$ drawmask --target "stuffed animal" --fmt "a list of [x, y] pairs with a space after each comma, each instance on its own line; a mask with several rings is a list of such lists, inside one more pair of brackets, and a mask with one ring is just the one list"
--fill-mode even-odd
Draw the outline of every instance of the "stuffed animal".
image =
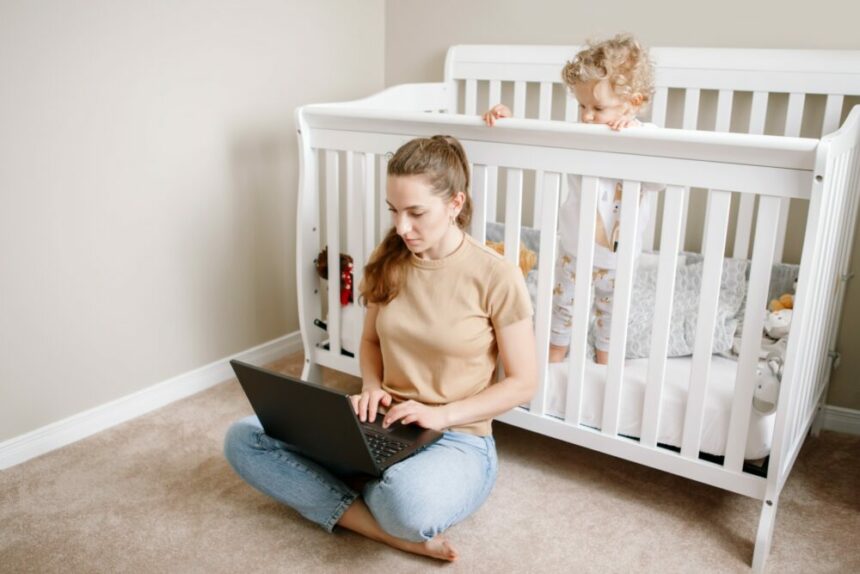
[[773, 312], [789, 309], [793, 309], [794, 295], [789, 293], [784, 293], [779, 298], [771, 300], [769, 304], [769, 310]]
[[[341, 329], [341, 349], [350, 354], [355, 354], [359, 344], [358, 337], [362, 318], [359, 308], [353, 301], [353, 260], [351, 256], [340, 253], [340, 291], [339, 296], [341, 307], [340, 321]], [[322, 279], [328, 280], [328, 254], [326, 246], [317, 256], [316, 267], [318, 274]], [[321, 327], [325, 325], [320, 323]]]
[[783, 367], [783, 360], [779, 353], [770, 353], [765, 360], [763, 364], [761, 362], [757, 368], [756, 386], [754, 390], [753, 403], [753, 408], [761, 414], [766, 415], [773, 413], [776, 409], [777, 402]]
[[[520, 246], [519, 261], [519, 266], [524, 276], [527, 277], [529, 272], [535, 267], [537, 260], [537, 256], [535, 252], [522, 245]], [[504, 243], [500, 242], [486, 241], [487, 246], [491, 248], [500, 254], [504, 256]]]
[[[770, 301], [769, 306], [769, 310], [774, 312], [785, 309], [793, 309], [794, 299], [794, 293], [784, 293], [777, 298]], [[796, 277], [793, 284], [793, 291], [796, 292], [797, 282]]]
[[768, 312], [765, 319], [764, 328], [765, 332], [770, 339], [778, 340], [788, 335], [790, 328], [791, 321], [793, 313], [793, 309], [782, 309]]

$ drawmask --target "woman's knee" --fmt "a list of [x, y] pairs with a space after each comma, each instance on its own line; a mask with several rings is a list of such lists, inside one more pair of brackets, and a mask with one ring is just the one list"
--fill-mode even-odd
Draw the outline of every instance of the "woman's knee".
[[241, 462], [254, 450], [255, 445], [259, 442], [258, 438], [259, 434], [262, 430], [256, 417], [252, 416], [240, 420], [232, 424], [225, 435], [224, 444], [224, 454], [228, 461], [235, 467], [241, 466]]

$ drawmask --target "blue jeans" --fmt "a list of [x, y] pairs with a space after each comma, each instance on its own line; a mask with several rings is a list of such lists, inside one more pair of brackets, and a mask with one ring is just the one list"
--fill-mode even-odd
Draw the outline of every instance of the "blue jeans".
[[265, 434], [256, 416], [250, 416], [233, 424], [228, 431], [225, 441], [225, 456], [237, 473], [253, 487], [298, 511], [303, 516], [330, 531], [350, 505], [361, 496], [382, 529], [392, 536], [415, 542], [428, 540], [470, 515], [484, 502], [491, 490], [497, 476], [497, 461], [494, 439], [457, 432], [446, 432], [440, 440], [410, 457], [388, 468], [381, 478], [368, 481], [359, 493], [321, 465], [288, 449], [284, 443]]

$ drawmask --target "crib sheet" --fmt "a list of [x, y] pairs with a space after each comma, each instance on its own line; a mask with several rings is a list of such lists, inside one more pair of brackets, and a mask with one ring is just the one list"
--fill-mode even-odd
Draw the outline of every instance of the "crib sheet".
[[[700, 451], [722, 457], [725, 452], [737, 366], [737, 361], [715, 354], [712, 358], [702, 429]], [[658, 433], [658, 443], [680, 447], [682, 438], [689, 376], [693, 357], [667, 358], [664, 391]], [[640, 433], [648, 363], [648, 359], [631, 359], [625, 361], [618, 432], [623, 435], [638, 438]], [[581, 403], [581, 424], [597, 429], [601, 428], [604, 388], [608, 366], [586, 361], [585, 378]], [[753, 409], [751, 414], [744, 459], [758, 459], [767, 456], [770, 451], [775, 413], [764, 415]], [[566, 400], [568, 367], [567, 363], [554, 363], [549, 366], [546, 408], [549, 415], [564, 418]]]

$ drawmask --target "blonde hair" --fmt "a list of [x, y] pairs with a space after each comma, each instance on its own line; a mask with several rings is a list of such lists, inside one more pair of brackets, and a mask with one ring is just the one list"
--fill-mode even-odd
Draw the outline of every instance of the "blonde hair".
[[651, 101], [654, 90], [654, 79], [653, 64], [647, 50], [629, 34], [620, 34], [610, 39], [599, 42], [589, 41], [587, 48], [577, 53], [573, 60], [567, 62], [562, 71], [562, 79], [570, 89], [576, 84], [592, 81], [608, 80], [615, 94], [629, 102], [638, 95], [642, 97], [641, 106]]
[[[462, 229], [470, 223], [472, 210], [469, 189], [470, 182], [468, 161], [461, 145], [454, 137], [438, 135], [429, 138], [419, 138], [411, 140], [399, 148], [388, 162], [387, 176], [423, 176], [431, 187], [434, 194], [449, 202], [460, 192], [465, 193], [465, 201], [454, 222]], [[363, 279], [359, 288], [363, 303], [386, 304], [396, 297], [403, 284], [406, 269], [412, 254], [393, 226], [378, 247], [374, 251], [364, 269]]]

